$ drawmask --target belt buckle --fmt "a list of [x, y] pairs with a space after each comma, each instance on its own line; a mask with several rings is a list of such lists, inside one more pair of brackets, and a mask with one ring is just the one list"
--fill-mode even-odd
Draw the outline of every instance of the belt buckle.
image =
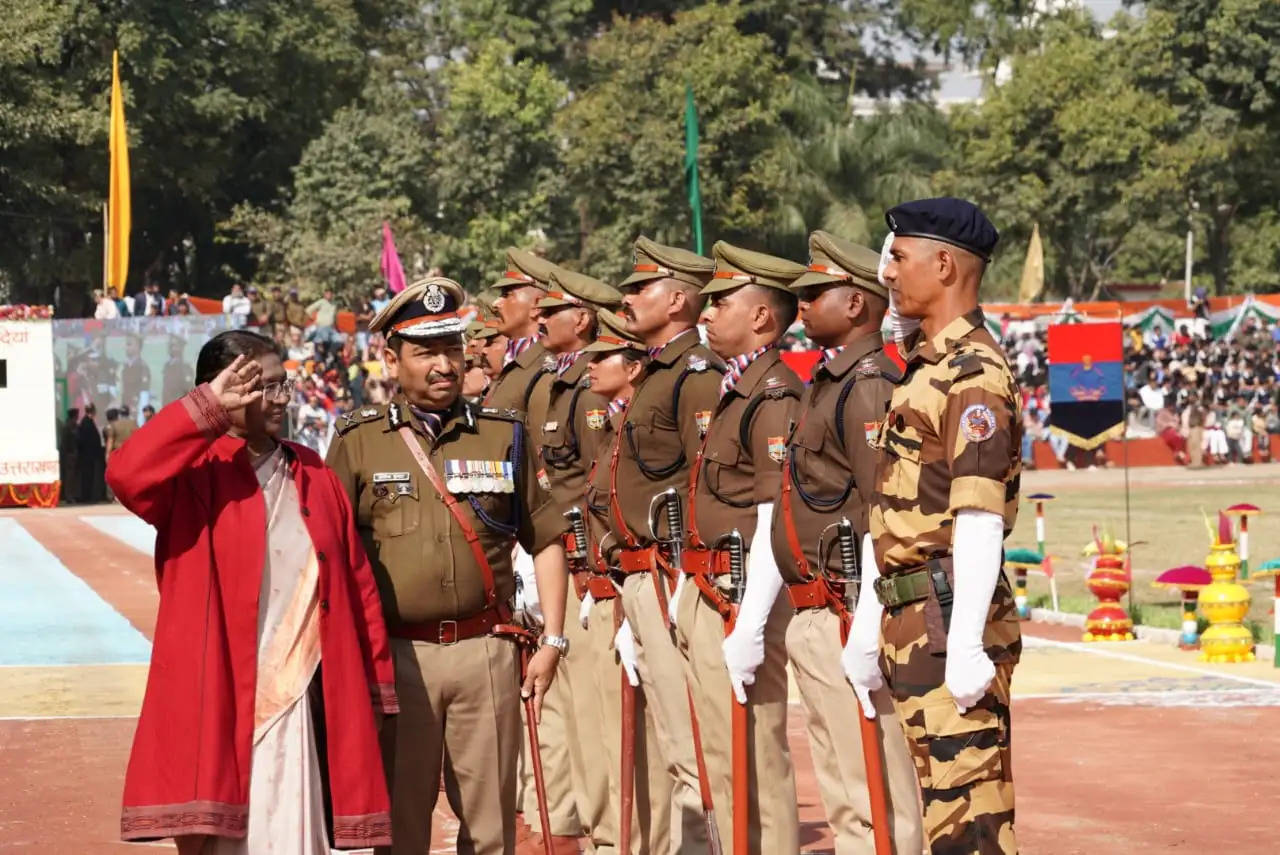
[[[456, 620], [449, 619], [440, 621], [438, 628], [438, 643], [442, 645], [450, 645], [455, 644], [458, 640], [458, 625]], [[451, 633], [445, 631], [451, 627]], [[445, 637], [451, 634], [450, 638]]]

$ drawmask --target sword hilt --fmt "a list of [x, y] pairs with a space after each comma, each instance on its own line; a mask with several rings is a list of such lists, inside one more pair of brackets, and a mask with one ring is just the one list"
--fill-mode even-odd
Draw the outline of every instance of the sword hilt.
[[739, 605], [742, 601], [746, 580], [743, 540], [739, 530], [735, 529], [720, 540], [727, 541], [729, 556], [729, 570], [731, 593], [731, 602], [735, 605]]
[[837, 525], [837, 536], [839, 548], [842, 572], [848, 581], [856, 581], [860, 579], [856, 542], [851, 522], [846, 518], [842, 518]]
[[684, 535], [682, 514], [681, 499], [679, 492], [673, 487], [669, 487], [654, 498], [654, 503], [660, 503], [666, 522], [668, 531], [666, 538], [658, 538], [656, 528], [651, 524], [654, 540], [663, 543], [667, 548], [671, 564], [680, 569]]
[[564, 516], [569, 520], [574, 540], [574, 549], [565, 556], [569, 559], [576, 561], [584, 561], [587, 557], [587, 530], [584, 516], [580, 508], [574, 507], [564, 512]]

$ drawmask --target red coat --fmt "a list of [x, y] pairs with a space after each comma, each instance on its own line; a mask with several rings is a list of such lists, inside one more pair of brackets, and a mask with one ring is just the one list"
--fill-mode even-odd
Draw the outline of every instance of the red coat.
[[[228, 418], [207, 384], [156, 413], [111, 459], [106, 479], [123, 505], [158, 529], [155, 557], [160, 597], [150, 671], [124, 787], [122, 837], [132, 841], [188, 834], [208, 834], [239, 838], [246, 834], [258, 647], [257, 636], [258, 602], [266, 545], [265, 503], [242, 440], [226, 434]], [[389, 805], [373, 711], [398, 712], [393, 672], [379, 598], [346, 495], [318, 455], [305, 447], [285, 442], [305, 522], [319, 561], [321, 664], [329, 788], [332, 796], [333, 840], [342, 849], [390, 843]]]

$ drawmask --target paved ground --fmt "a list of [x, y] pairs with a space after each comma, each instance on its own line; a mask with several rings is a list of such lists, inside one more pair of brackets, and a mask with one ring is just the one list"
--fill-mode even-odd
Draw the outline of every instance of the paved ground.
[[[1274, 818], [1267, 806], [1280, 795], [1273, 773], [1280, 763], [1280, 672], [1265, 663], [1231, 666], [1201, 665], [1192, 654], [1143, 642], [1106, 645], [1081, 645], [1072, 629], [1026, 624], [1027, 650], [1014, 678], [1014, 737], [1020, 842], [1027, 853], [1166, 852], [1273, 853]], [[0, 853], [104, 854], [137, 850], [116, 842], [121, 781], [144, 681], [155, 602], [148, 527], [112, 508], [6, 512], [0, 516], [0, 722]], [[797, 703], [790, 730], [798, 776], [804, 852], [831, 851], [803, 728], [803, 710]], [[444, 814], [437, 852], [453, 852]]]

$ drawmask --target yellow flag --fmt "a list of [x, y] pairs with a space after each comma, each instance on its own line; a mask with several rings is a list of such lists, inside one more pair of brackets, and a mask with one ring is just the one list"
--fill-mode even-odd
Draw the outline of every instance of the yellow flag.
[[127, 141], [123, 102], [118, 69], [118, 55], [113, 51], [110, 130], [109, 139], [110, 172], [107, 231], [105, 235], [107, 263], [106, 277], [109, 287], [114, 289], [118, 296], [123, 296], [129, 266], [129, 242], [131, 226], [131, 196]]
[[1033, 231], [1024, 263], [1019, 290], [1019, 303], [1029, 303], [1035, 300], [1043, 291], [1044, 283], [1044, 265], [1043, 248], [1037, 223], [1033, 227]]

